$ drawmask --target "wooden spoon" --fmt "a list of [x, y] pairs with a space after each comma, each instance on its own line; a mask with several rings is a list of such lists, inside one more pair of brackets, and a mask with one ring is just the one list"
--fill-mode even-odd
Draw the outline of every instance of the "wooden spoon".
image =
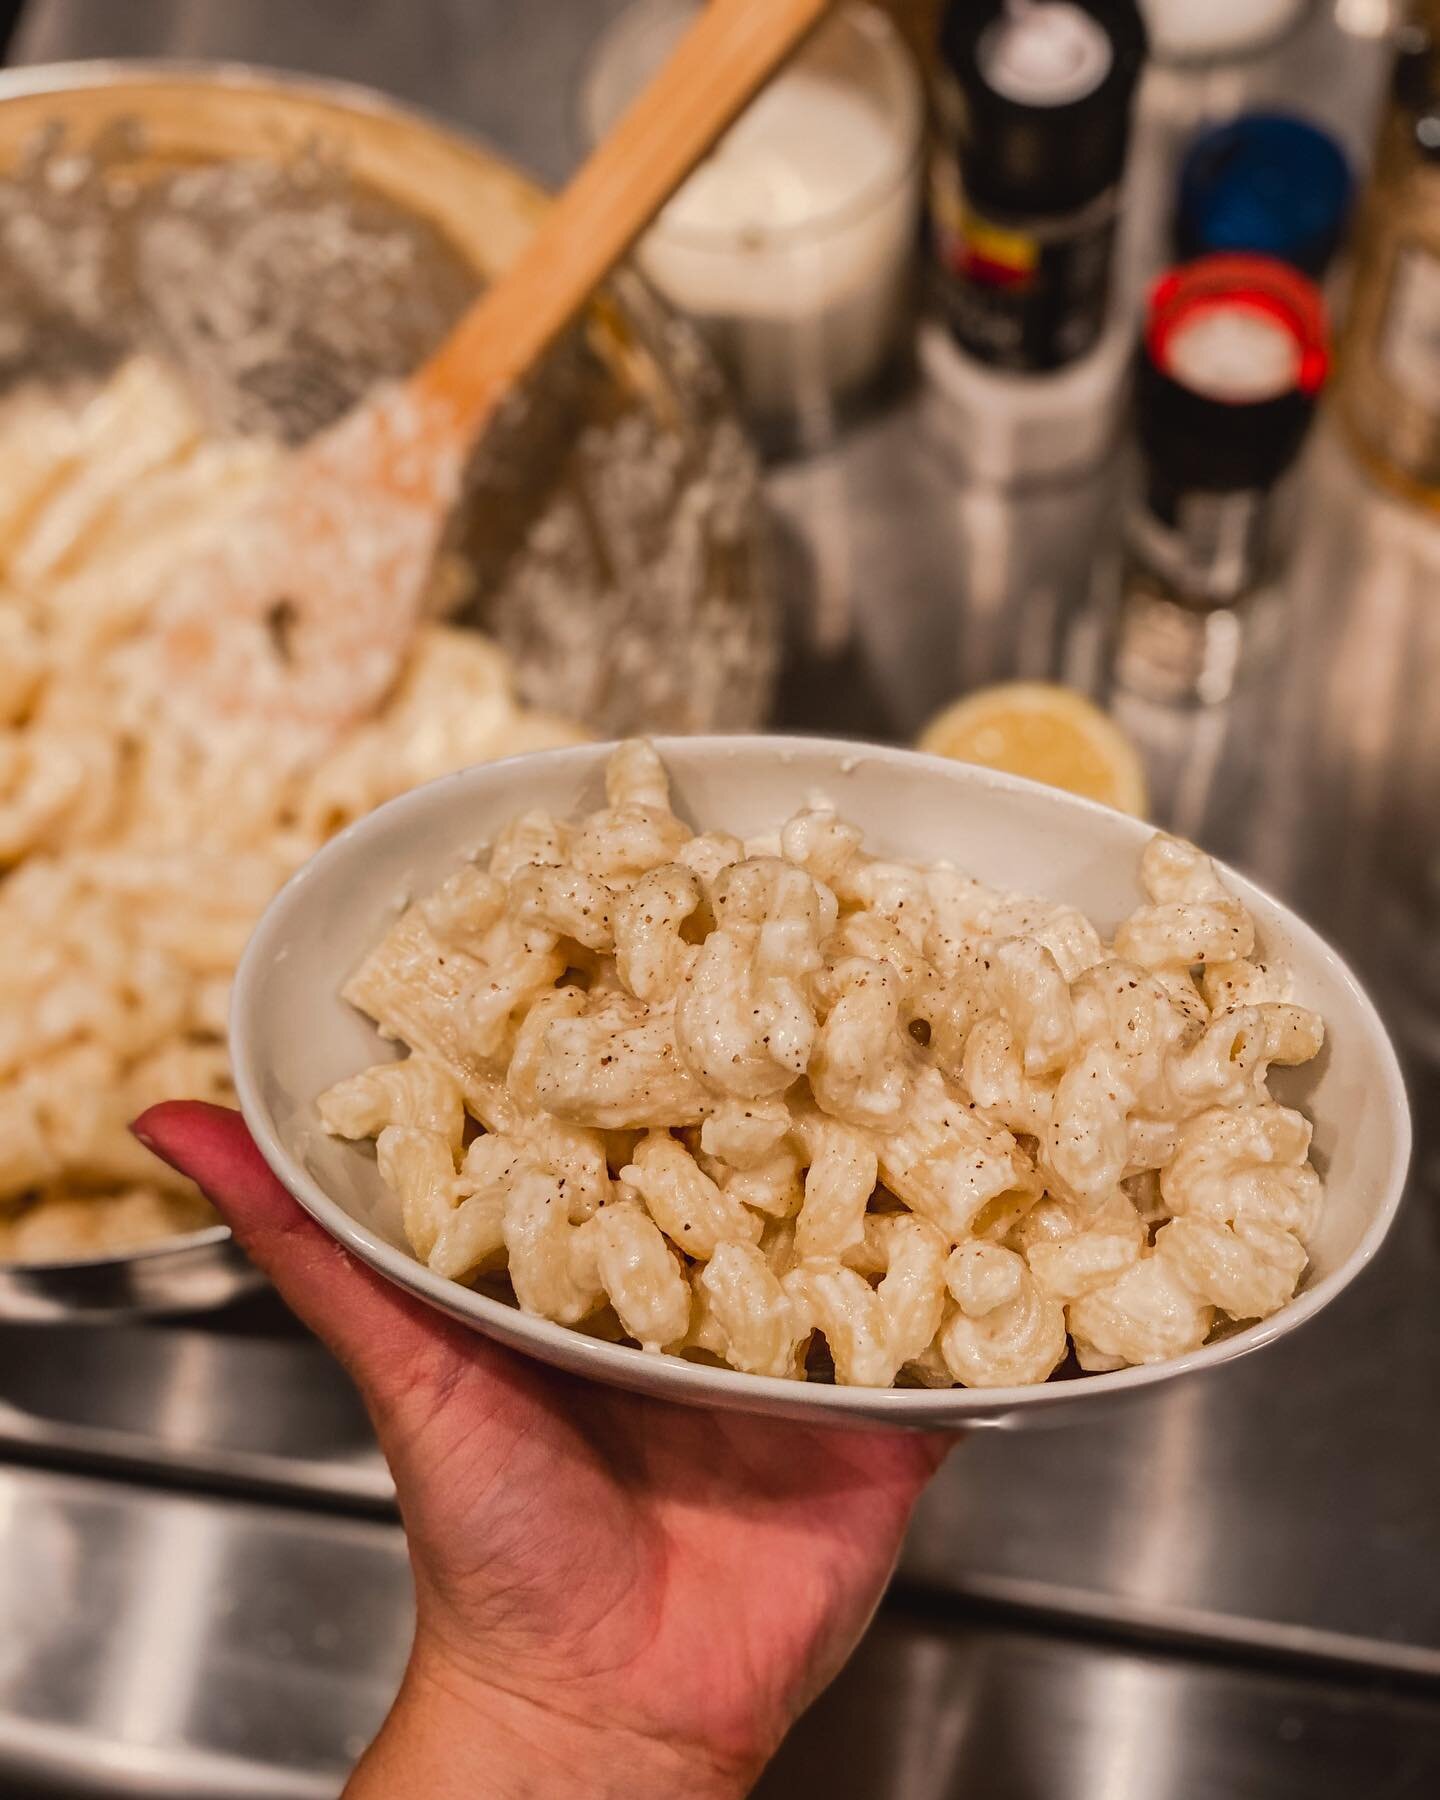
[[835, 0], [710, 0], [667, 63], [564, 191], [515, 265], [480, 298], [431, 358], [408, 381], [379, 386], [360, 406], [293, 455], [275, 484], [206, 556], [177, 571], [160, 604], [157, 665], [164, 703], [199, 727], [258, 722], [277, 744], [310, 753], [378, 705], [397, 673], [418, 621], [434, 556], [474, 444], [506, 394], [530, 370], [738, 114], [820, 21]]

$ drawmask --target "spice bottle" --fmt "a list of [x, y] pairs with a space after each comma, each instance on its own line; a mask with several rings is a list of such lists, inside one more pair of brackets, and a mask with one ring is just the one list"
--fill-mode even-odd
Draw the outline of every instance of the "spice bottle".
[[1212, 702], [1227, 698], [1246, 663], [1255, 660], [1275, 619], [1260, 617], [1265, 602], [1278, 594], [1276, 580], [1286, 549], [1281, 484], [1300, 452], [1328, 366], [1324, 303], [1316, 284], [1272, 257], [1216, 254], [1171, 272], [1162, 278], [1152, 293], [1137, 388], [1137, 420], [1143, 469], [1126, 521], [1126, 561], [1115, 660], [1117, 685], [1158, 699]]
[[941, 312], [960, 347], [988, 367], [1031, 375], [1059, 370], [1085, 356], [1101, 338], [1109, 301], [1121, 182], [1128, 149], [1134, 93], [1146, 52], [1145, 28], [1133, 0], [959, 0], [949, 7], [942, 27], [937, 106], [939, 128], [930, 184], [931, 235]]

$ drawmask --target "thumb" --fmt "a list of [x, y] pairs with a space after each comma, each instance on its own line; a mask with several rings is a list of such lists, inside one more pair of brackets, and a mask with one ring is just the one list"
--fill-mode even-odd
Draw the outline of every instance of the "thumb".
[[402, 1293], [357, 1261], [312, 1220], [272, 1173], [235, 1111], [209, 1103], [177, 1101], [151, 1107], [130, 1127], [138, 1140], [160, 1158], [195, 1181], [218, 1210], [246, 1254], [269, 1277], [293, 1312], [321, 1338], [351, 1374], [382, 1430], [407, 1394], [453, 1387], [461, 1365], [485, 1349], [468, 1332]]

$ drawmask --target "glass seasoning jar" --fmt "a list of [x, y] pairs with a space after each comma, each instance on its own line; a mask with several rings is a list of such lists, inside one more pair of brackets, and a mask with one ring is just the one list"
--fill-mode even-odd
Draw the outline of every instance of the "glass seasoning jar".
[[1355, 284], [1338, 362], [1337, 409], [1351, 443], [1370, 472], [1413, 501], [1440, 510], [1440, 0], [1421, 0], [1401, 34], [1389, 105], [1381, 129], [1374, 179], [1362, 216], [1355, 257]]

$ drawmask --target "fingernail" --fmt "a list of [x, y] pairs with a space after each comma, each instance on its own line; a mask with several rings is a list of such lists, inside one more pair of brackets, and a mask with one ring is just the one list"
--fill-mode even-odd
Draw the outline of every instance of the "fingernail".
[[128, 1129], [139, 1143], [157, 1157], [172, 1167], [177, 1166], [169, 1153], [144, 1125], [144, 1115], [137, 1119], [129, 1122]]

